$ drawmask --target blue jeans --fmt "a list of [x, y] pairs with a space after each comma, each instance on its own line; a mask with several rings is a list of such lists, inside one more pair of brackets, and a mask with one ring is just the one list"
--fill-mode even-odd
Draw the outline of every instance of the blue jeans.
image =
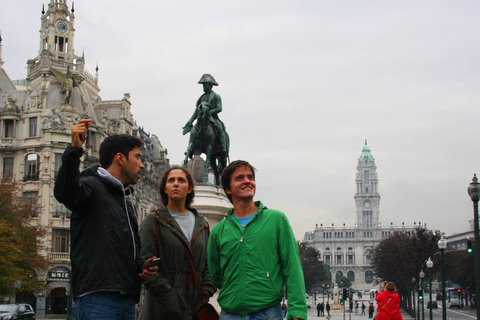
[[222, 310], [220, 316], [220, 320], [282, 320], [283, 318], [280, 304], [274, 306], [255, 312], [243, 316], [237, 315], [239, 314], [228, 313]]
[[75, 300], [74, 307], [74, 315], [76, 320], [135, 320], [135, 301], [132, 297], [113, 292], [102, 292], [100, 293], [95, 293], [84, 296]]

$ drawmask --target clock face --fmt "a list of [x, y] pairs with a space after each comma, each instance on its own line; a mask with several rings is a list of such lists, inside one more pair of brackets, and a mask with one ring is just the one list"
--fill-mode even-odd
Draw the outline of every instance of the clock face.
[[48, 21], [46, 24], [45, 22], [44, 28], [44, 32], [47, 33], [48, 32], [48, 28], [49, 26]]
[[372, 203], [368, 200], [367, 199], [364, 203], [364, 207], [366, 208], [370, 208], [371, 204]]
[[60, 32], [66, 32], [68, 28], [68, 27], [66, 23], [62, 21], [60, 21], [59, 23], [58, 21], [57, 27]]

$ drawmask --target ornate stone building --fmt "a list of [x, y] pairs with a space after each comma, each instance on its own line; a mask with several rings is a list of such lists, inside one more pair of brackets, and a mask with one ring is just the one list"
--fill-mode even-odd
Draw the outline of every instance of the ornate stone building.
[[378, 189], [378, 179], [375, 161], [366, 142], [358, 161], [356, 179], [356, 192], [354, 196], [356, 207], [356, 223], [354, 227], [346, 227], [344, 223], [341, 227], [317, 225], [314, 231], [304, 233], [304, 241], [319, 250], [324, 263], [330, 266], [332, 277], [336, 278], [345, 276], [352, 282], [355, 289], [369, 290], [374, 287], [374, 273], [371, 266], [372, 249], [395, 231], [414, 232], [417, 223], [412, 226], [405, 226], [403, 222], [401, 227], [391, 225], [381, 227], [380, 218], [380, 195]]
[[99, 95], [98, 70], [93, 74], [85, 71], [85, 57], [76, 55], [74, 51], [75, 27], [74, 7], [69, 8], [64, 0], [51, 0], [46, 11], [42, 9], [40, 20], [40, 46], [38, 56], [27, 61], [28, 68], [26, 81], [15, 81], [24, 87], [16, 87], [3, 68], [4, 63], [1, 56], [2, 44], [0, 39], [0, 173], [3, 179], [16, 179], [21, 186], [24, 198], [32, 207], [32, 222], [49, 228], [44, 242], [46, 246], [43, 254], [48, 257], [49, 266], [48, 270], [37, 270], [39, 278], [48, 283], [49, 289], [44, 296], [46, 313], [64, 313], [67, 303], [70, 263], [69, 253], [70, 249], [70, 212], [53, 197], [54, 180], [61, 163], [61, 155], [71, 140], [70, 133], [71, 126], [82, 118], [92, 119], [88, 134], [82, 166], [86, 167], [98, 163], [99, 145], [108, 134], [125, 133], [140, 137], [145, 143], [145, 151], [143, 157], [145, 168], [132, 196], [141, 223], [150, 205], [158, 203], [159, 198], [157, 190], [158, 180], [161, 173], [168, 164], [167, 153], [157, 136], [149, 134], [141, 127], [136, 124], [131, 112], [132, 106], [128, 92], [119, 100], [103, 101]]

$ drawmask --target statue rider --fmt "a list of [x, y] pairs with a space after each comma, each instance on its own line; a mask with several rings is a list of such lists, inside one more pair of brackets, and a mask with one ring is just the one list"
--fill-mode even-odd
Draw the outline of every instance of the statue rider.
[[219, 119], [218, 115], [222, 110], [222, 104], [220, 95], [214, 92], [212, 89], [213, 86], [218, 86], [218, 84], [215, 80], [213, 76], [209, 74], [204, 74], [201, 78], [198, 83], [203, 85], [203, 89], [204, 93], [197, 101], [195, 110], [191, 118], [187, 122], [183, 128], [183, 135], [191, 131], [193, 127], [193, 123], [197, 118], [198, 114], [197, 114], [200, 104], [209, 108], [209, 112], [211, 116], [210, 120], [214, 125], [217, 137], [219, 138], [223, 151], [227, 151], [227, 148], [225, 138], [225, 126], [223, 122]]

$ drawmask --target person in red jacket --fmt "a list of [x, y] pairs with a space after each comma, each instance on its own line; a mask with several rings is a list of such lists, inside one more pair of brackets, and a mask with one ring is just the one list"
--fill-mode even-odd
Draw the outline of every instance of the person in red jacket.
[[388, 282], [382, 289], [384, 290], [378, 294], [375, 299], [378, 303], [377, 310], [377, 315], [376, 320], [403, 320], [399, 308], [400, 299], [398, 294], [395, 293], [395, 284], [392, 282]]

